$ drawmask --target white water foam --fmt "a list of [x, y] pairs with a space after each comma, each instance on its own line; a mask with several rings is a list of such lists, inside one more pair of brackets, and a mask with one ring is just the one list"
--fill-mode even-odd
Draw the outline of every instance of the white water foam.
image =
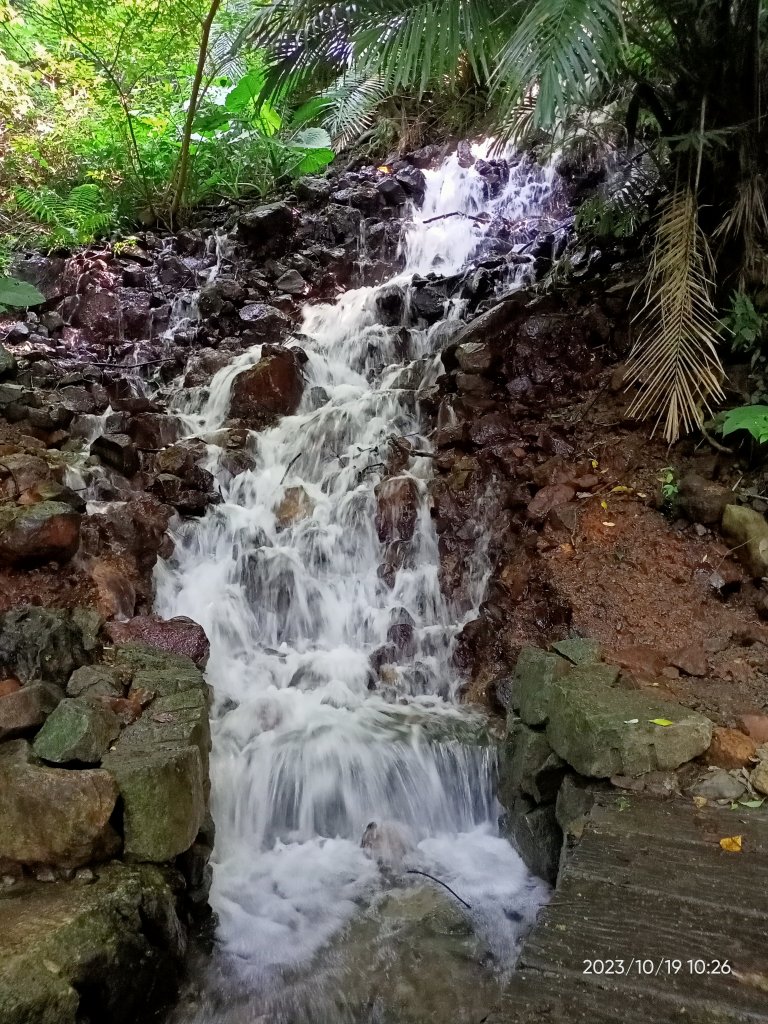
[[[298, 413], [250, 439], [257, 467], [231, 480], [221, 475], [222, 504], [176, 530], [176, 554], [156, 570], [156, 610], [164, 616], [187, 615], [202, 623], [212, 643], [207, 675], [215, 690], [212, 807], [217, 829], [211, 900], [219, 919], [218, 946], [260, 985], [309, 961], [380, 886], [380, 869], [359, 843], [370, 820], [398, 822], [414, 839], [409, 863], [442, 878], [472, 903], [474, 921], [501, 959], [511, 959], [517, 938], [546, 895], [496, 828], [495, 756], [485, 717], [453, 702], [459, 682], [451, 657], [455, 637], [482, 597], [486, 567], [480, 550], [469, 581], [470, 602], [463, 608], [449, 606], [440, 591], [438, 546], [427, 503], [432, 459], [416, 455], [403, 472], [417, 485], [418, 511], [414, 534], [390, 589], [379, 574], [385, 547], [376, 535], [376, 487], [392, 436], [406, 436], [420, 453], [430, 449], [417, 415], [414, 392], [393, 387], [402, 374], [393, 329], [382, 326], [375, 306], [380, 287], [349, 291], [334, 304], [305, 308], [301, 342], [308, 356], [304, 397]], [[450, 156], [439, 170], [427, 172], [427, 197], [404, 236], [405, 270], [385, 286], [407, 287], [414, 273], [454, 274], [464, 267], [483, 238], [485, 223], [450, 213], [524, 218], [538, 215], [549, 197], [552, 173], [525, 162], [513, 172], [501, 196], [489, 201], [482, 177]], [[233, 378], [261, 356], [257, 345], [215, 376], [208, 394], [196, 392], [182, 410], [190, 433], [209, 434], [225, 422]], [[385, 682], [373, 682], [369, 655], [387, 643], [389, 627], [400, 622], [414, 626], [414, 652], [388, 667]], [[422, 379], [431, 383], [437, 372], [435, 330], [411, 330], [411, 358], [422, 361]], [[283, 528], [274, 514], [288, 487], [303, 487], [313, 511]]]

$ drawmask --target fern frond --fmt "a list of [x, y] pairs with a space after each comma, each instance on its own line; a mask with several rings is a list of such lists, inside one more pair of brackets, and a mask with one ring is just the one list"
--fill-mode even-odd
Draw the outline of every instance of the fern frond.
[[628, 378], [643, 388], [630, 406], [629, 414], [639, 418], [656, 417], [656, 426], [663, 420], [663, 436], [671, 443], [678, 439], [682, 430], [689, 431], [702, 423], [703, 410], [711, 411], [711, 400], [723, 398], [722, 383], [724, 372], [716, 347], [719, 322], [711, 296], [712, 259], [706, 240], [699, 226], [697, 201], [694, 192], [687, 186], [677, 190], [665, 200], [660, 217], [649, 269], [645, 282], [646, 302], [639, 316], [644, 326], [627, 365]]

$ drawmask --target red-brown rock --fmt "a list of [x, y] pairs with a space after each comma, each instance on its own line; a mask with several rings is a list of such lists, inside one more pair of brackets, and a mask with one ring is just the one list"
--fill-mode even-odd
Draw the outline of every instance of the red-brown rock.
[[419, 493], [416, 481], [411, 477], [404, 476], [387, 479], [381, 482], [376, 486], [377, 510], [375, 521], [378, 537], [383, 542], [391, 542], [399, 539], [407, 541], [413, 537], [418, 513]]
[[7, 696], [16, 692], [21, 688], [21, 683], [14, 677], [10, 677], [0, 680], [0, 698]]
[[7, 505], [0, 509], [0, 565], [22, 565], [53, 561], [61, 563], [68, 562], [79, 548], [81, 516], [68, 505], [60, 502], [44, 501], [31, 506]]
[[744, 767], [750, 764], [752, 758], [754, 758], [757, 745], [753, 739], [738, 730], [719, 727], [715, 727], [710, 746], [706, 752], [705, 757], [708, 763], [724, 769], [734, 769]]
[[754, 713], [752, 714], [744, 714], [739, 718], [738, 723], [743, 732], [747, 734], [757, 745], [768, 743], [768, 715]]
[[142, 643], [160, 650], [189, 657], [200, 667], [204, 667], [207, 661], [209, 652], [209, 643], [203, 627], [187, 617], [177, 617], [167, 620], [149, 616], [139, 616], [124, 622], [110, 622], [105, 625], [105, 631], [114, 644], [122, 644], [135, 642]]
[[575, 497], [575, 490], [572, 486], [565, 484], [553, 484], [541, 488], [529, 503], [527, 511], [529, 517], [538, 520], [542, 520], [556, 507], [567, 504]]
[[253, 429], [261, 429], [274, 424], [279, 417], [293, 414], [299, 406], [304, 386], [300, 355], [294, 350], [265, 345], [262, 350], [262, 358], [252, 367], [239, 374], [234, 381], [230, 401], [230, 416], [244, 421]]

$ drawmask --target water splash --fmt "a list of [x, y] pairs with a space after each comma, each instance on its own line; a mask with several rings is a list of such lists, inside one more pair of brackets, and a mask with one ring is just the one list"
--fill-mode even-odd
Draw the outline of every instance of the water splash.
[[[429, 512], [430, 457], [415, 453], [400, 474], [414, 499], [415, 521], [387, 583], [380, 569], [386, 553], [375, 526], [378, 485], [393, 437], [407, 437], [416, 453], [428, 452], [412, 388], [399, 387], [405, 372], [395, 329], [383, 325], [377, 302], [385, 288], [409, 289], [413, 273], [458, 274], [478, 249], [493, 218], [519, 220], [543, 213], [550, 194], [553, 171], [522, 161], [494, 199], [477, 171], [461, 168], [455, 156], [427, 175], [427, 197], [403, 236], [404, 270], [383, 286], [350, 290], [334, 304], [306, 307], [299, 340], [307, 353], [305, 394], [297, 414], [250, 439], [256, 468], [220, 482], [224, 503], [177, 529], [175, 556], [156, 570], [156, 608], [163, 616], [188, 615], [202, 623], [212, 643], [208, 674], [215, 691], [212, 806], [217, 828], [212, 903], [219, 917], [219, 949], [261, 988], [310, 961], [382, 886], [381, 873], [359, 842], [371, 820], [396, 822], [412, 839], [409, 863], [444, 877], [470, 896], [475, 923], [500, 958], [509, 960], [520, 932], [546, 894], [496, 830], [494, 743], [484, 716], [454, 703], [459, 681], [451, 659], [456, 634], [475, 610], [448, 604], [440, 590], [438, 543]], [[233, 379], [261, 356], [257, 345], [216, 375], [209, 390], [191, 393], [179, 409], [191, 433], [210, 433], [225, 423]], [[438, 372], [439, 330], [410, 330], [410, 363], [419, 387], [430, 385]], [[481, 544], [469, 574], [472, 605], [482, 598], [486, 569]], [[301, 489], [302, 513], [287, 522], [278, 511], [289, 489]], [[392, 650], [392, 627], [405, 627], [406, 650]], [[372, 670], [372, 654], [387, 651], [378, 680]], [[461, 307], [447, 302], [445, 318], [457, 317]]]

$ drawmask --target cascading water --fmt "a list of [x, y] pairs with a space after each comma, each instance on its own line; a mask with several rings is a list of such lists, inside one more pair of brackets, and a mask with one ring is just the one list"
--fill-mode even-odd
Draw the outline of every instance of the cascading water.
[[[471, 908], [465, 912], [498, 964], [509, 966], [519, 937], [545, 896], [545, 887], [527, 873], [518, 856], [497, 831], [494, 746], [485, 716], [454, 703], [459, 679], [450, 659], [456, 635], [482, 599], [486, 571], [481, 545], [469, 574], [467, 606], [453, 608], [440, 592], [438, 547], [428, 505], [429, 441], [421, 434], [415, 391], [403, 389], [396, 331], [381, 324], [377, 302], [383, 288], [402, 287], [407, 292], [413, 274], [461, 272], [483, 239], [486, 215], [518, 220], [539, 214], [550, 192], [551, 172], [522, 163], [497, 199], [489, 200], [482, 177], [451, 158], [428, 176], [426, 199], [403, 235], [405, 269], [385, 286], [348, 291], [336, 304], [306, 307], [300, 341], [307, 354], [305, 395], [298, 413], [250, 439], [257, 467], [234, 478], [219, 474], [223, 503], [177, 530], [175, 556], [156, 570], [156, 608], [162, 616], [189, 615], [204, 626], [212, 644], [207, 675], [214, 689], [212, 777], [216, 843], [211, 901], [218, 916], [218, 963], [240, 992], [233, 1003], [221, 996], [178, 1019], [202, 1021], [377, 1019], [339, 1009], [338, 993], [328, 1004], [328, 987], [344, 985], [337, 972], [324, 988], [319, 981], [323, 952], [350, 922], [397, 885], [437, 890], [434, 882], [407, 870], [427, 872], [449, 885]], [[394, 539], [398, 557], [389, 580], [380, 569], [386, 551], [375, 526], [382, 496], [377, 490], [395, 437], [410, 441], [395, 478], [414, 503], [413, 535]], [[193, 395], [180, 410], [190, 432], [205, 437], [224, 424], [234, 376], [261, 357], [258, 345], [215, 376], [208, 394]], [[438, 376], [436, 328], [410, 331], [410, 352], [424, 388]], [[394, 648], [377, 679], [370, 655]], [[361, 837], [374, 820], [379, 841], [361, 847]], [[291, 515], [278, 514], [287, 492], [297, 507]], [[461, 306], [446, 304], [446, 319], [459, 315]], [[290, 986], [303, 992], [284, 1007]]]

